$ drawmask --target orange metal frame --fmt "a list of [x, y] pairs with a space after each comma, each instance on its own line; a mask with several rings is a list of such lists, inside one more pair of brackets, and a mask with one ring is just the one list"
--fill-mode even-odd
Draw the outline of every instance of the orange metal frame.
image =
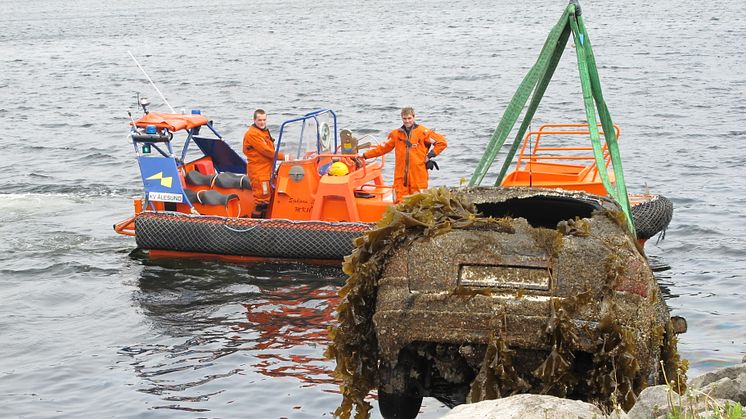
[[[538, 130], [528, 132], [524, 138], [517, 158], [514, 170], [508, 174], [502, 182], [502, 186], [528, 186], [582, 190], [592, 193], [602, 195], [607, 194], [598, 173], [598, 168], [593, 155], [591, 146], [573, 146], [541, 145], [542, 137], [576, 136], [580, 135], [589, 136], [588, 124], [580, 123], [576, 124], [542, 124]], [[606, 170], [610, 166], [611, 160], [605, 143], [602, 147]], [[620, 135], [619, 126], [613, 125], [618, 139]], [[599, 133], [603, 136], [603, 131], [599, 123]], [[609, 173], [612, 183], [614, 180], [613, 174]], [[591, 152], [590, 156], [582, 152]]]

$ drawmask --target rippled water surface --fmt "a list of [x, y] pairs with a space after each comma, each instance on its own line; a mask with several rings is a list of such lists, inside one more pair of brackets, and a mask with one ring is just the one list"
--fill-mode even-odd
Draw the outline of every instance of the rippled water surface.
[[[126, 138], [127, 110], [134, 110], [135, 91], [150, 97], [155, 109], [167, 108], [126, 53], [131, 50], [176, 109], [199, 108], [212, 119], [231, 144], [238, 146], [255, 107], [267, 108], [273, 133], [282, 121], [322, 107], [338, 110], [340, 125], [379, 136], [399, 124], [398, 109], [406, 104], [416, 107], [419, 121], [445, 134], [450, 144], [430, 184], [455, 185], [469, 177], [506, 105], [564, 7], [564, 2], [451, 1], [403, 2], [186, 2], [136, 1], [107, 4], [91, 1], [5, 0], [0, 35], [0, 117], [3, 123], [0, 187], [0, 398], [4, 416], [47, 417], [109, 416], [280, 417], [329, 417], [341, 398], [329, 374], [334, 365], [322, 356], [343, 276], [339, 268], [281, 264], [236, 265], [211, 262], [150, 261], [133, 251], [134, 239], [115, 235], [110, 226], [131, 213], [131, 197], [139, 193], [137, 168]], [[741, 46], [746, 35], [743, 2], [643, 1], [599, 1], [583, 3], [609, 109], [622, 130], [621, 145], [628, 185], [633, 192], [649, 188], [672, 199], [676, 210], [665, 240], [646, 245], [673, 313], [687, 317], [690, 331], [681, 337], [680, 350], [691, 363], [692, 375], [740, 360], [746, 350], [746, 251], [744, 153], [746, 134], [746, 63]], [[573, 49], [569, 46], [539, 111], [536, 123], [576, 121], [583, 117]], [[437, 417], [447, 410], [438, 401], [426, 399], [422, 417]]]

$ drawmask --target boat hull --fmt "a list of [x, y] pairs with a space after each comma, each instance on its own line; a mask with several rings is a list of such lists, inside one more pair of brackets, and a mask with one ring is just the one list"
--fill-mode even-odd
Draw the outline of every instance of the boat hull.
[[[283, 219], [258, 219], [184, 214], [177, 212], [161, 211], [157, 212], [145, 211], [137, 215], [134, 220], [134, 229], [138, 248], [167, 257], [207, 257], [211, 255], [254, 259], [338, 260], [350, 254], [353, 248], [352, 241], [373, 227], [375, 223], [349, 222], [302, 221]], [[637, 237], [642, 242], [665, 230], [672, 218], [673, 206], [669, 199], [659, 195], [649, 195], [642, 197], [634, 197], [638, 200], [632, 208]]]
[[168, 251], [267, 258], [331, 260], [340, 260], [352, 252], [352, 240], [372, 228], [373, 224], [352, 222], [296, 221], [281, 219], [260, 219], [191, 215], [175, 212], [151, 212], [147, 211], [139, 214], [135, 219], [136, 241], [139, 248], [146, 250], [164, 250]]

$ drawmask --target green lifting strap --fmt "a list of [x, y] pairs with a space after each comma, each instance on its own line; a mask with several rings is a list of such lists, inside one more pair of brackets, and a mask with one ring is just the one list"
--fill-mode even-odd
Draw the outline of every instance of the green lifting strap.
[[[554, 55], [556, 49], [564, 50], [564, 44], [557, 48], [561, 34], [568, 30], [567, 25], [570, 10], [569, 6], [558, 22], [552, 29], [535, 64], [526, 75], [512, 98], [502, 118], [494, 132], [482, 157], [468, 185], [475, 186], [480, 184], [516, 122], [522, 111], [529, 96], [538, 82], [539, 78], [547, 72], [550, 56]], [[514, 142], [511, 153], [506, 160], [510, 163], [521, 139], [519, 134]], [[539, 95], [537, 100], [541, 100]]]
[[[611, 197], [621, 204], [631, 231], [635, 233], [622, 167], [616, 134], [610, 114], [603, 98], [597, 69], [589, 38], [582, 19], [580, 6], [576, 0], [571, 0], [560, 19], [550, 32], [537, 60], [522, 81], [512, 98], [469, 182], [469, 186], [480, 185], [518, 119], [530, 95], [531, 101], [511, 146], [504, 160], [495, 184], [499, 185], [503, 180], [519, 146], [531, 122], [565, 48], [571, 31], [575, 44], [584, 105], [595, 159], [603, 185]], [[596, 116], [596, 106], [599, 115], [617, 184], [612, 184], [606, 171], [600, 169], [605, 167]]]
[[[586, 113], [591, 133], [591, 138], [595, 159], [603, 183], [608, 193], [621, 205], [632, 233], [636, 231], [631, 215], [631, 207], [624, 177], [621, 156], [612, 119], [603, 97], [597, 68], [590, 41], [578, 5], [578, 12], [571, 16], [571, 23], [575, 37], [576, 50]], [[604, 133], [604, 138], [612, 160], [612, 168], [614, 172], [616, 181], [616, 188], [610, 183], [606, 170], [599, 170], [604, 167], [600, 141], [595, 116], [593, 102], [584, 99], [588, 96], [587, 91], [590, 91], [598, 111]], [[583, 64], [586, 68], [588, 78], [584, 80], [584, 75]]]

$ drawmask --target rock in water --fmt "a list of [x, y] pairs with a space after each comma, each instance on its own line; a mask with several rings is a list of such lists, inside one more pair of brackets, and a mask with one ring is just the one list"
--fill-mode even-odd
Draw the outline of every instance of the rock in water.
[[544, 395], [522, 394], [496, 400], [484, 401], [473, 404], [462, 405], [455, 408], [450, 412], [442, 417], [442, 419], [471, 419], [475, 418], [488, 419], [518, 419], [541, 418], [566, 419], [597, 419], [603, 417], [622, 419], [629, 418], [624, 412], [615, 412], [606, 417], [599, 408], [589, 403], [576, 400], [570, 400]]

